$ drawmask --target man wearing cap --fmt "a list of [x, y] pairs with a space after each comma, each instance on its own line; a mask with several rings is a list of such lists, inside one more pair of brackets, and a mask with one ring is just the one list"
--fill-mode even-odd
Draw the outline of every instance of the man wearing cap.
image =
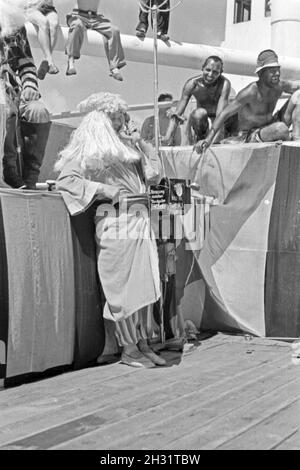
[[236, 113], [239, 115], [239, 129], [235, 141], [246, 143], [253, 142], [270, 142], [280, 140], [290, 140], [289, 134], [288, 123], [285, 118], [284, 108], [274, 115], [273, 113], [278, 100], [281, 96], [283, 92], [292, 94], [300, 88], [300, 81], [280, 80], [280, 66], [278, 62], [278, 57], [273, 50], [264, 50], [258, 55], [256, 72], [259, 78], [258, 81], [252, 83], [239, 92], [235, 99], [218, 115], [206, 139], [196, 144], [195, 148], [199, 153], [203, 150], [211, 145], [220, 129], [228, 118]]

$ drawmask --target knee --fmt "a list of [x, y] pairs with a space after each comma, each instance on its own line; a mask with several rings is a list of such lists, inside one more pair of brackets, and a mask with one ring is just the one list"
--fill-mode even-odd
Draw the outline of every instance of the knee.
[[120, 31], [118, 27], [112, 24], [111, 27], [111, 32], [112, 36], [120, 35]]
[[200, 127], [207, 123], [208, 117], [207, 111], [203, 108], [198, 108], [191, 113], [190, 118], [190, 123], [193, 128], [201, 126]]
[[295, 107], [293, 111], [292, 118], [293, 124], [296, 120], [299, 124], [300, 120], [300, 103], [298, 103]]
[[83, 32], [84, 28], [84, 26], [80, 19], [73, 20], [69, 27], [69, 32]]
[[38, 25], [39, 29], [40, 29], [46, 32], [49, 31], [49, 23], [46, 17], [43, 16], [39, 21]]
[[7, 120], [15, 117], [18, 115], [18, 107], [14, 105], [16, 104], [11, 103], [7, 106], [6, 107], [6, 118]]
[[192, 118], [197, 120], [200, 119], [206, 119], [208, 115], [206, 109], [202, 108], [196, 108], [191, 114]]
[[41, 101], [31, 101], [25, 104], [27, 105], [22, 109], [22, 114], [21, 112], [22, 118], [26, 121], [36, 123], [46, 123], [50, 121], [50, 116], [49, 112], [45, 106]]
[[280, 122], [276, 123], [276, 133], [278, 140], [282, 140], [287, 141], [285, 140], [290, 140], [289, 130], [288, 126], [284, 123], [283, 122]]

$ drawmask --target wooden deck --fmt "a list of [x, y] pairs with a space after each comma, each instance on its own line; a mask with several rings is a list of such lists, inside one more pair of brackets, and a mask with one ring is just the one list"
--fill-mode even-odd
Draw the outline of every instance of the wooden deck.
[[175, 352], [161, 352], [168, 361], [168, 367], [138, 370], [116, 363], [62, 374], [58, 376], [0, 391], [0, 449], [165, 449], [187, 450], [216, 449], [300, 449], [300, 367], [291, 363], [291, 347], [288, 343], [256, 338], [248, 342], [241, 336], [228, 336], [220, 334], [200, 342], [182, 355]]

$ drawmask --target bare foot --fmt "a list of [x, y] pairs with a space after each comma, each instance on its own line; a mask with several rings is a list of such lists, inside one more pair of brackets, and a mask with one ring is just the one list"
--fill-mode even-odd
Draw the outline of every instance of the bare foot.
[[59, 70], [57, 66], [53, 64], [49, 65], [49, 68], [48, 73], [51, 74], [55, 74], [59, 73]]
[[68, 66], [66, 73], [66, 75], [76, 75], [77, 73], [76, 69], [74, 68], [76, 67], [72, 67]]
[[111, 69], [110, 76], [119, 81], [123, 81], [123, 78], [119, 71], [120, 70], [116, 68], [112, 70]]

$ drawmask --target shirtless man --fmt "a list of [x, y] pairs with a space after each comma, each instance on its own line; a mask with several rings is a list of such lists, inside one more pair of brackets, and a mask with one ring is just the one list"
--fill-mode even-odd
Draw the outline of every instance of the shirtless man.
[[223, 69], [223, 62], [218, 56], [209, 56], [206, 60], [202, 68], [201, 74], [188, 80], [184, 85], [181, 98], [177, 105], [176, 112], [171, 116], [171, 120], [166, 134], [162, 141], [164, 144], [168, 144], [172, 137], [176, 129], [178, 124], [183, 122], [182, 116], [192, 96], [196, 99], [197, 107], [190, 115], [187, 126], [185, 139], [191, 144], [191, 129], [195, 133], [196, 142], [206, 137], [210, 127], [216, 116], [227, 106], [231, 87], [230, 81], [222, 75]]
[[278, 100], [284, 92], [292, 94], [300, 88], [300, 81], [280, 80], [280, 66], [278, 62], [278, 57], [274, 51], [270, 50], [264, 50], [258, 55], [256, 73], [258, 74], [259, 80], [250, 84], [238, 93], [237, 97], [218, 115], [206, 139], [196, 144], [195, 148], [199, 153], [205, 148], [211, 145], [214, 139], [226, 120], [235, 113], [239, 113], [239, 132], [236, 140], [239, 142], [270, 142], [278, 140], [290, 140], [288, 124], [286, 120], [286, 113], [282, 110], [274, 116], [273, 113]]
[[299, 141], [300, 139], [300, 90], [297, 90], [292, 96], [289, 101], [284, 115], [284, 121], [289, 127], [292, 123], [292, 140], [295, 141]]
[[74, 8], [71, 14], [67, 15], [66, 21], [69, 27], [69, 33], [66, 48], [66, 53], [68, 56], [68, 65], [66, 75], [73, 75], [77, 73], [74, 64], [74, 60], [80, 58], [80, 52], [84, 37], [84, 33], [86, 29], [94, 30], [103, 35], [104, 46], [110, 69], [110, 76], [122, 82], [123, 78], [118, 70], [127, 64], [124, 59], [124, 54], [121, 42], [120, 33], [119, 29], [115, 26], [106, 18], [102, 15], [97, 13], [100, 5], [100, 0], [77, 0]]

